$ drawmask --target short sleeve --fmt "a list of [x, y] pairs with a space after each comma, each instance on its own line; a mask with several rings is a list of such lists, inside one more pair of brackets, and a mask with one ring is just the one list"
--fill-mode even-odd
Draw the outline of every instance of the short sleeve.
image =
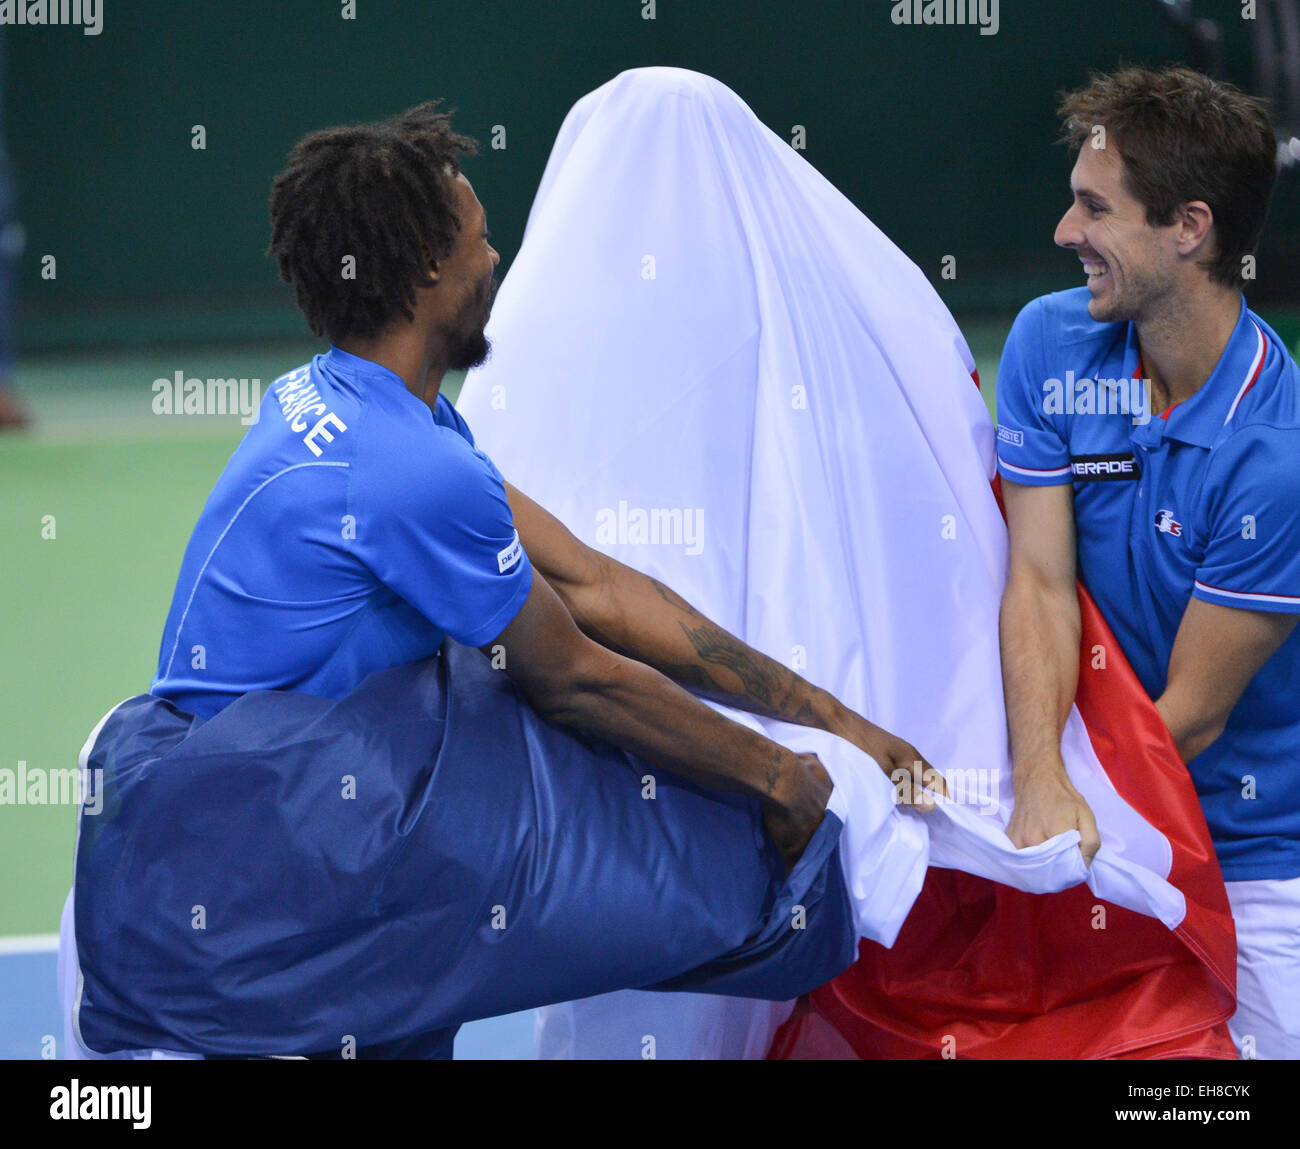
[[1059, 485], [1073, 481], [1067, 442], [1047, 411], [1046, 373], [1043, 361], [1043, 310], [1041, 301], [1035, 301], [1021, 310], [1004, 345], [996, 386], [998, 471], [1005, 480], [1026, 485]]
[[1300, 613], [1300, 429], [1257, 426], [1244, 427], [1213, 448], [1196, 521], [1198, 532], [1203, 532], [1204, 556], [1195, 576], [1194, 597], [1220, 605], [1269, 612]]
[[397, 451], [357, 489], [357, 538], [362, 558], [381, 581], [457, 642], [478, 647], [498, 636], [520, 610], [532, 586], [532, 567], [515, 529], [502, 478], [488, 457], [447, 427], [422, 440], [421, 451]]

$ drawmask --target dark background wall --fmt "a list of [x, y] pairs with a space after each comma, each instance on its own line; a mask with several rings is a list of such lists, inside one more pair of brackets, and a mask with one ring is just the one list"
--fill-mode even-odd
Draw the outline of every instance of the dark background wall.
[[[983, 37], [975, 27], [895, 27], [889, 0], [830, 3], [657, 0], [654, 20], [643, 19], [644, 0], [356, 0], [356, 20], [341, 19], [343, 0], [185, 0], [104, 0], [104, 32], [94, 38], [73, 27], [7, 27], [6, 127], [29, 244], [19, 270], [21, 348], [282, 335], [303, 330], [290, 296], [266, 256], [268, 185], [295, 139], [317, 126], [387, 115], [434, 96], [458, 107], [457, 127], [481, 140], [483, 151], [467, 165], [508, 268], [556, 130], [573, 101], [627, 67], [667, 63], [711, 73], [733, 88], [774, 131], [788, 139], [795, 123], [807, 128], [806, 156], [922, 266], [956, 312], [1013, 309], [1034, 293], [1081, 283], [1075, 258], [1051, 247], [1051, 230], [1067, 204], [1068, 155], [1054, 141], [1056, 93], [1122, 61], [1158, 64], [1189, 59], [1184, 39], [1144, 0], [1001, 0], [999, 33]], [[1300, 176], [1290, 176], [1280, 187], [1252, 301], [1300, 300]], [[1248, 88], [1252, 82], [1250, 31], [1239, 0], [1205, 0], [1195, 10], [1223, 24], [1228, 78]], [[57, 280], [40, 279], [40, 256], [57, 256]], [[956, 281], [939, 279], [945, 254], [958, 256]], [[506, 126], [506, 149], [487, 146], [495, 124]], [[207, 150], [191, 148], [191, 127], [206, 127]]]

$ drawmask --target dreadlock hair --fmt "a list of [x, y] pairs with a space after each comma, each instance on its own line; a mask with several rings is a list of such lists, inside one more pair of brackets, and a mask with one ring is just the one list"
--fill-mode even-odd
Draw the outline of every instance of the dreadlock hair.
[[277, 257], [281, 279], [295, 286], [298, 303], [313, 333], [335, 342], [349, 336], [371, 338], [399, 315], [413, 320], [416, 285], [428, 272], [420, 250], [423, 243], [435, 262], [451, 254], [460, 225], [452, 181], [459, 172], [459, 156], [478, 153], [477, 141], [451, 130], [451, 113], [436, 112], [440, 101], [433, 99], [383, 121], [324, 129], [307, 135], [293, 147], [286, 167], [274, 179], [270, 195], [271, 239], [267, 254]]

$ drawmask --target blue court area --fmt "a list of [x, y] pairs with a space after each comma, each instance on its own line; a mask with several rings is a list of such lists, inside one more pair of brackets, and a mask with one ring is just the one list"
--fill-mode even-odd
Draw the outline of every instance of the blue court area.
[[[51, 1047], [56, 1057], [61, 1055], [61, 1030], [57, 997], [55, 939], [45, 942], [32, 940], [33, 947], [44, 945], [44, 949], [35, 949], [31, 952], [0, 952], [0, 1058], [7, 1060], [25, 1060], [48, 1057]], [[12, 944], [22, 944], [20, 939], [6, 939]]]
[[[31, 947], [14, 953], [0, 950], [0, 1060], [26, 1060], [53, 1056], [62, 1059], [62, 1028], [57, 997], [56, 968], [56, 938], [6, 939], [7, 947]], [[533, 1058], [533, 1013], [521, 1012], [470, 1023], [462, 1028], [456, 1039], [456, 1059], [520, 1060]]]

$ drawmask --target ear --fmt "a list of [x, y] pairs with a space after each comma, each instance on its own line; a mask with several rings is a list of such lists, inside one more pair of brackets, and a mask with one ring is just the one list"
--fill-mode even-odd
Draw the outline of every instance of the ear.
[[1179, 253], [1186, 256], [1194, 254], [1212, 239], [1214, 220], [1213, 213], [1207, 203], [1198, 200], [1188, 202], [1181, 207], [1177, 219], [1179, 227], [1178, 240]]
[[425, 273], [428, 282], [432, 284], [438, 282], [440, 278], [440, 271], [437, 261], [433, 259], [431, 250], [427, 244], [421, 243], [421, 259], [423, 263], [428, 270]]

